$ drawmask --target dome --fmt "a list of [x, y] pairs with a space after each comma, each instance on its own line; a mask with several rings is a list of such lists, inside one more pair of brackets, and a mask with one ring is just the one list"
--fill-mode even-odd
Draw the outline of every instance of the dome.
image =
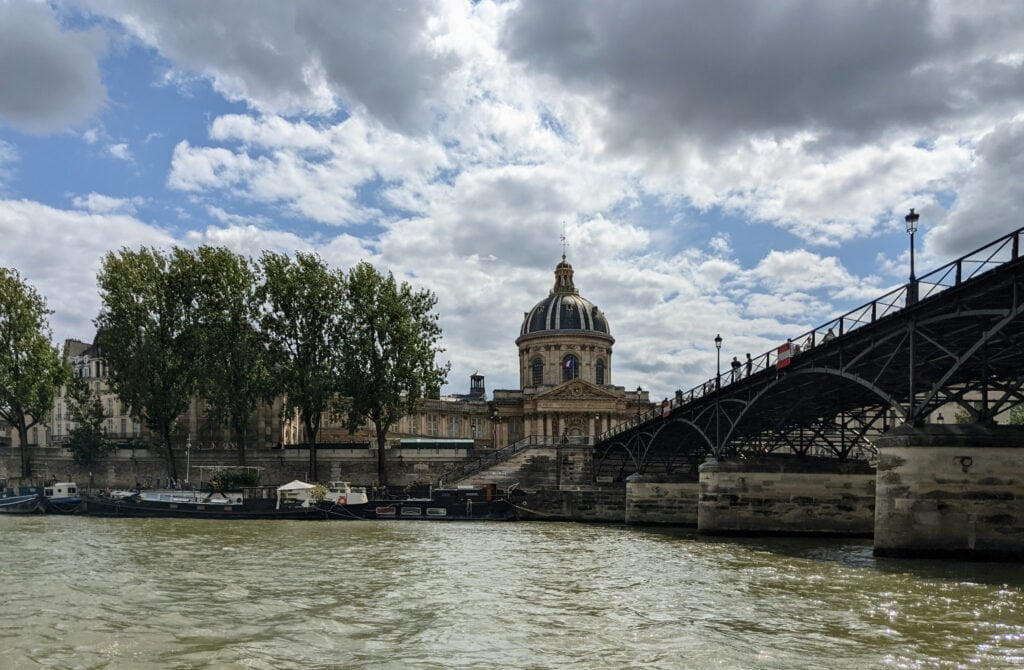
[[549, 334], [553, 331], [571, 331], [600, 334], [610, 337], [610, 330], [604, 314], [592, 303], [579, 295], [573, 283], [573, 269], [563, 256], [562, 261], [555, 268], [555, 284], [548, 296], [524, 314], [520, 337], [544, 333]]

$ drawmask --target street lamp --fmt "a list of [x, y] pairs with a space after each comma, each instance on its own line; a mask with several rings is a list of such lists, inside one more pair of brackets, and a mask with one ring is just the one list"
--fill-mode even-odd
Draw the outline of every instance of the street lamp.
[[187, 486], [189, 483], [190, 458], [191, 442], [189, 433], [186, 440], [186, 465], [185, 482]]
[[910, 271], [908, 291], [908, 303], [914, 303], [917, 299], [917, 291], [915, 271], [915, 251], [914, 236], [917, 230], [917, 224], [919, 216], [912, 207], [905, 217], [906, 228], [910, 238]]
[[714, 340], [716, 348], [716, 389], [720, 388], [720, 354], [722, 343], [722, 338], [720, 334], [716, 334], [716, 336]]
[[[720, 388], [720, 354], [722, 342], [721, 334], [717, 334], [714, 340], [716, 348], [716, 390]], [[720, 401], [716, 394], [715, 416], [716, 430], [716, 450], [720, 450], [721, 445], [720, 440]]]
[[944, 422], [944, 418], [941, 412], [939, 412], [936, 418], [936, 422], [939, 424], [943, 424]]

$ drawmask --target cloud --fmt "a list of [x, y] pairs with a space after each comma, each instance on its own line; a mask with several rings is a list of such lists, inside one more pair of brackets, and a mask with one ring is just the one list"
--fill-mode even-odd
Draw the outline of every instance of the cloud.
[[92, 319], [98, 314], [99, 299], [95, 280], [103, 255], [118, 246], [136, 247], [142, 245], [171, 246], [175, 238], [159, 228], [144, 223], [128, 215], [116, 213], [91, 213], [58, 209], [27, 200], [0, 200], [0, 237], [6, 241], [0, 248], [0, 265], [17, 268], [47, 299], [49, 307], [55, 311], [50, 323], [58, 340], [70, 337], [89, 340], [93, 335]]
[[98, 60], [105, 48], [105, 38], [99, 29], [84, 31], [63, 31], [53, 11], [46, 4], [30, 2], [0, 2], [0, 113], [0, 120], [18, 130], [34, 133], [50, 133], [89, 118], [105, 99], [105, 90], [100, 78]]
[[7, 182], [11, 177], [10, 165], [18, 160], [18, 154], [15, 148], [10, 144], [0, 140], [0, 193], [4, 190]]
[[713, 147], [745, 142], [748, 137], [782, 138], [811, 129], [826, 144], [861, 144], [894, 129], [933, 127], [944, 122], [990, 113], [994, 106], [1012, 110], [1024, 99], [1024, 63], [1004, 58], [1008, 49], [1019, 49], [1024, 17], [1015, 3], [991, 3], [971, 9], [940, 2], [886, 3], [790, 1], [756, 5], [673, 1], [630, 3], [601, 0], [580, 5], [526, 0], [511, 13], [502, 41], [514, 59], [598, 100], [608, 112], [605, 129], [613, 146], [624, 150], [639, 144], [649, 149], [679, 138]]
[[108, 153], [119, 160], [130, 161], [134, 158], [129, 148], [127, 143], [119, 143], [108, 146]]
[[[943, 260], [964, 254], [1024, 225], [1020, 215], [1024, 201], [1024, 182], [1020, 179], [1024, 171], [1024, 118], [1000, 124], [983, 138], [978, 146], [976, 164], [948, 214], [925, 238], [928, 255]], [[934, 219], [942, 211], [938, 208], [922, 208], [922, 224]]]
[[75, 196], [72, 200], [72, 204], [79, 209], [83, 209], [95, 214], [111, 214], [115, 213], [128, 214], [134, 214], [137, 207], [144, 203], [144, 199], [138, 196], [130, 198], [119, 198], [92, 192], [84, 196]]
[[431, 18], [436, 10], [436, 3], [372, 2], [317, 2], [310, 0], [282, 3], [271, 0], [222, 2], [198, 4], [184, 1], [147, 4], [117, 0], [85, 0], [92, 12], [118, 20], [132, 36], [161, 53], [176, 69], [208, 78], [216, 89], [230, 100], [241, 100], [262, 111], [273, 113], [308, 113], [328, 115], [340, 109], [350, 112], [362, 108], [389, 127], [421, 131], [429, 128], [433, 118], [432, 102], [441, 90], [454, 59], [431, 39]]
[[237, 225], [265, 224], [269, 222], [269, 218], [262, 216], [247, 216], [230, 213], [218, 207], [212, 205], [208, 205], [204, 208], [208, 214], [222, 223]]

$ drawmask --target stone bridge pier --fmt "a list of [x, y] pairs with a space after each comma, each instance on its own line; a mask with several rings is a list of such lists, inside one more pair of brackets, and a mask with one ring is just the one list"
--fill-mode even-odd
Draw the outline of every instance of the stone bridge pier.
[[857, 536], [872, 536], [875, 502], [875, 472], [867, 462], [860, 460], [811, 459], [780, 456], [759, 459], [710, 460], [701, 465], [697, 517], [698, 531], [703, 534], [794, 535], [811, 534]]
[[1024, 427], [970, 424], [966, 425], [930, 425], [920, 428], [900, 427], [877, 441], [879, 453], [874, 552], [876, 556], [951, 558], [978, 560], [1019, 560], [1024, 557]]

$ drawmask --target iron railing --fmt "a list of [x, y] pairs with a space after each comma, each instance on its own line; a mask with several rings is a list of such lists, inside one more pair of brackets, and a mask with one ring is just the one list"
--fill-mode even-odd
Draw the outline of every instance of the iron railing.
[[[922, 301], [936, 296], [947, 290], [1020, 258], [1020, 242], [1024, 228], [1020, 228], [918, 278], [915, 282], [902, 285], [817, 327], [788, 340], [791, 355], [796, 355], [911, 307]], [[679, 390], [674, 396], [644, 413], [638, 413], [630, 420], [617, 425], [596, 437], [596, 442], [601, 442], [661, 416], [667, 416], [674, 409], [703, 398], [726, 386], [743, 378], [774, 368], [779, 360], [779, 347], [743, 362], [736, 370], [729, 370], [684, 392]]]

